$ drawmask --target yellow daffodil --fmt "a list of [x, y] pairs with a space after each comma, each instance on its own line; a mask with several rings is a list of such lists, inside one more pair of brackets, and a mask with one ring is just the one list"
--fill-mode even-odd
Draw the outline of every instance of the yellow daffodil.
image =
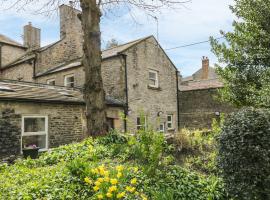
[[143, 194], [141, 194], [142, 200], [148, 200], [148, 198]]
[[109, 171], [105, 170], [104, 172], [104, 176], [109, 176]]
[[113, 192], [117, 190], [117, 187], [115, 186], [111, 186], [110, 188], [109, 186], [108, 192], [112, 193]]
[[110, 194], [109, 192], [105, 195], [109, 198], [111, 198], [113, 196], [111, 192]]
[[120, 172], [117, 173], [117, 178], [121, 178], [122, 177], [122, 173]]
[[84, 180], [86, 183], [91, 184], [93, 183], [93, 181], [87, 177], [85, 177]]
[[99, 187], [98, 186], [94, 186], [93, 189], [94, 191], [98, 191], [99, 189]]
[[118, 180], [116, 179], [112, 179], [110, 180], [111, 184], [113, 184], [114, 185], [118, 183]]
[[104, 179], [105, 182], [110, 182], [110, 178], [106, 176]]
[[136, 188], [134, 188], [136, 187], [126, 186], [126, 191], [131, 192], [129, 193], [133, 193], [134, 192]]
[[120, 199], [124, 197], [125, 196], [125, 192], [122, 192], [117, 194], [117, 198]]
[[103, 195], [102, 194], [98, 194], [100, 195], [97, 195], [98, 200], [99, 199], [103, 199]]
[[133, 185], [137, 183], [137, 179], [136, 178], [132, 178], [134, 179], [131, 179], [131, 184], [133, 184]]
[[116, 170], [119, 171], [123, 171], [124, 167], [122, 165], [118, 165], [117, 167], [116, 165]]
[[138, 172], [138, 167], [134, 167], [133, 170], [135, 173]]
[[101, 183], [105, 180], [102, 178], [98, 178], [97, 181]]
[[95, 185], [98, 186], [102, 185], [101, 184], [101, 182], [97, 181], [95, 181]]
[[98, 174], [98, 169], [94, 168], [95, 169], [91, 169], [91, 172], [94, 174]]

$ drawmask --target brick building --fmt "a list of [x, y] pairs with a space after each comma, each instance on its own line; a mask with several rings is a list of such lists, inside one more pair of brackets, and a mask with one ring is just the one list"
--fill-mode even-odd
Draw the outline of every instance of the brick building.
[[[146, 125], [156, 130], [171, 133], [177, 132], [178, 126], [178, 79], [178, 71], [157, 41], [153, 36], [150, 36], [121, 45], [102, 51], [102, 75], [104, 87], [106, 95], [125, 103], [125, 107], [124, 111], [126, 118], [124, 125], [124, 130], [132, 132], [144, 125]], [[24, 27], [24, 45], [15, 44], [24, 50], [23, 54], [15, 53], [14, 58], [10, 61], [1, 65], [1, 75], [2, 79], [8, 79], [69, 87], [82, 87], [84, 83], [84, 69], [81, 62], [82, 54], [82, 32], [80, 22], [77, 17], [79, 11], [63, 4], [60, 8], [60, 40], [54, 43], [44, 47], [40, 47], [40, 29], [36, 28], [29, 24]], [[146, 122], [141, 122], [140, 117], [142, 113], [146, 116]]]

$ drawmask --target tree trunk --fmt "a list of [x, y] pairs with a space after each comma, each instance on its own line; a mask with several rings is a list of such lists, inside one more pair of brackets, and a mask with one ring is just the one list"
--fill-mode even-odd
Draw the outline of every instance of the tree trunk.
[[83, 50], [84, 54], [83, 59], [83, 64], [85, 71], [84, 100], [85, 98], [86, 106], [87, 130], [88, 134], [95, 137], [96, 136], [105, 134], [107, 129], [106, 127], [105, 98], [105, 93], [103, 87], [101, 72], [101, 55], [100, 20], [101, 14], [98, 5], [96, 4], [96, 0], [80, 0], [80, 4], [82, 9], [81, 20], [83, 33], [84, 37]]

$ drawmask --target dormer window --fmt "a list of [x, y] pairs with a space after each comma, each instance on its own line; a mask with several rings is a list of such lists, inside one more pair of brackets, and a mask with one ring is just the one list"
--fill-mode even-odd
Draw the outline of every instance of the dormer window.
[[149, 77], [148, 86], [152, 87], [157, 88], [159, 87], [158, 76], [158, 71], [153, 70], [149, 70]]
[[74, 87], [75, 85], [75, 79], [73, 74], [69, 75], [66, 75], [64, 81], [64, 85], [67, 87]]

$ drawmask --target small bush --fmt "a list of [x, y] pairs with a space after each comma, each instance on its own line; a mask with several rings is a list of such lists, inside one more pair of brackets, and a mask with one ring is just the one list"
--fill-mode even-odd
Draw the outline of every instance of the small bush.
[[221, 179], [215, 176], [210, 176], [207, 178], [199, 174], [183, 168], [178, 166], [170, 166], [166, 168], [157, 172], [156, 176], [149, 181], [143, 181], [149, 184], [144, 186], [150, 194], [154, 199], [179, 200], [221, 200], [227, 200], [227, 196], [223, 188], [223, 184]]
[[221, 132], [219, 140], [218, 161], [219, 166], [222, 171], [227, 191], [236, 199], [253, 200], [263, 200], [270, 199], [270, 111], [261, 109], [257, 110], [256, 109], [248, 108], [233, 114], [226, 120]]
[[131, 136], [128, 143], [129, 143], [129, 159], [132, 159], [139, 164], [143, 165], [144, 167], [144, 171], [148, 174], [154, 174], [156, 169], [157, 168], [163, 163], [161, 162], [164, 157], [165, 151], [167, 147], [167, 144], [165, 139], [164, 134], [157, 132], [152, 131], [140, 130], [135, 136]]

